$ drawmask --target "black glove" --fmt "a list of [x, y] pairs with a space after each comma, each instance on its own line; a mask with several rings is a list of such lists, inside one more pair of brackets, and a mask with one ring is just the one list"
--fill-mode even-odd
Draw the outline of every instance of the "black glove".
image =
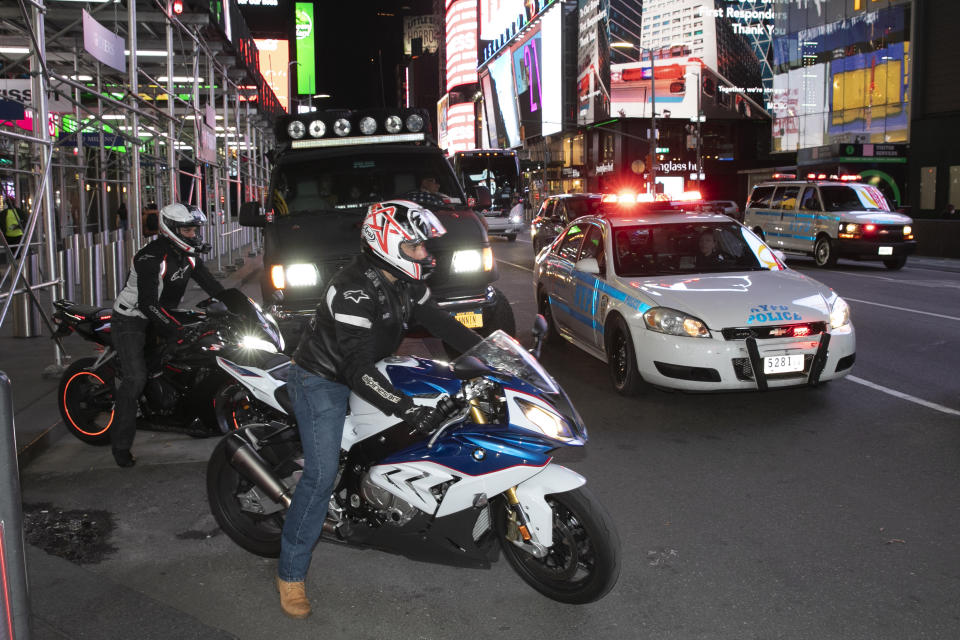
[[439, 427], [444, 417], [442, 413], [433, 407], [425, 406], [415, 406], [404, 411], [401, 417], [405, 422], [412, 426], [414, 431], [423, 434], [429, 434]]

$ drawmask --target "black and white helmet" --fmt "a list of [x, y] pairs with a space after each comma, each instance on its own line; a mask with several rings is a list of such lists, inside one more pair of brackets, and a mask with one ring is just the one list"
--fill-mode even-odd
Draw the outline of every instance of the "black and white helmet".
[[362, 227], [363, 248], [380, 266], [397, 276], [412, 281], [425, 279], [436, 264], [435, 258], [428, 254], [426, 258], [418, 260], [413, 258], [401, 249], [403, 244], [415, 245], [430, 239], [439, 237], [446, 233], [445, 228], [434, 213], [409, 200], [392, 200], [370, 205]]
[[[204, 244], [199, 229], [206, 223], [206, 217], [196, 206], [177, 203], [173, 203], [162, 208], [159, 213], [159, 232], [172, 241], [174, 245], [185, 253], [192, 255], [209, 251], [209, 246]], [[187, 237], [181, 234], [181, 229], [187, 227], [196, 227], [198, 232], [192, 237]]]

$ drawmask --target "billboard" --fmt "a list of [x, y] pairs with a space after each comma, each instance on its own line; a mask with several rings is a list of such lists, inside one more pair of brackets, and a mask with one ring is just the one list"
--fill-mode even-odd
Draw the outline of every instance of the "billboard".
[[483, 66], [491, 60], [542, 13], [556, 4], [558, 0], [479, 0], [479, 17], [478, 58], [479, 66]]
[[577, 123], [583, 125], [607, 119], [610, 114], [610, 54], [608, 32], [608, 18], [609, 0], [578, 0], [579, 37], [578, 42], [577, 113]]
[[315, 53], [315, 36], [314, 7], [312, 2], [296, 2], [295, 8], [296, 57], [297, 63], [297, 93], [312, 95], [316, 92]]
[[686, 120], [695, 117], [700, 113], [711, 119], [738, 119], [759, 117], [766, 113], [762, 106], [754, 98], [729, 82], [704, 64], [699, 58], [689, 56], [656, 60], [656, 84], [652, 84], [651, 66], [649, 61], [611, 65], [611, 112], [621, 117], [650, 118], [655, 102], [658, 118], [678, 118]]
[[447, 114], [447, 152], [451, 155], [458, 151], [476, 149], [475, 132], [474, 102], [465, 102], [448, 106]]
[[788, 11], [776, 26], [785, 33], [775, 42], [774, 60], [772, 149], [776, 151], [790, 151], [838, 143], [893, 143], [909, 141], [910, 5], [892, 4], [874, 11], [855, 10], [833, 2], [820, 16]]
[[477, 61], [476, 50], [474, 46], [477, 36], [477, 17], [476, 2], [472, 0], [457, 0], [448, 6], [446, 17], [446, 90], [449, 91], [458, 86], [477, 83]]
[[491, 111], [487, 118], [488, 126], [492, 125], [491, 134], [491, 143], [496, 142], [495, 146], [499, 148], [511, 148], [520, 146], [522, 142], [512, 66], [512, 57], [508, 51], [506, 55], [498, 56], [489, 63], [481, 81], [486, 112]]
[[289, 84], [289, 41], [274, 39], [255, 39], [254, 40], [259, 51], [259, 68], [261, 74], [276, 96], [283, 107], [290, 113], [290, 98], [288, 94]]

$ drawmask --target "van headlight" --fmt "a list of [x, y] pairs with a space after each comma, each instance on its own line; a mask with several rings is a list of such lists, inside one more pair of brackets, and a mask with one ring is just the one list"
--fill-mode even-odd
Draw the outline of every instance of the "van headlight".
[[838, 295], [831, 308], [830, 315], [830, 325], [832, 329], [838, 329], [847, 325], [850, 323], [850, 312], [848, 304], [840, 297]]
[[643, 314], [644, 321], [646, 328], [654, 331], [671, 335], [692, 337], [709, 338], [710, 333], [705, 323], [697, 318], [676, 310], [664, 307], [654, 307]]
[[319, 278], [319, 273], [317, 267], [311, 263], [297, 263], [285, 265], [285, 274], [286, 284], [291, 287], [314, 286], [318, 284]]
[[239, 346], [244, 349], [258, 350], [273, 353], [277, 352], [276, 346], [270, 342], [254, 336], [243, 336], [239, 342]]
[[466, 273], [492, 270], [493, 266], [493, 253], [491, 248], [486, 247], [482, 250], [471, 249], [455, 251], [452, 256], [451, 263], [451, 269], [453, 273]]

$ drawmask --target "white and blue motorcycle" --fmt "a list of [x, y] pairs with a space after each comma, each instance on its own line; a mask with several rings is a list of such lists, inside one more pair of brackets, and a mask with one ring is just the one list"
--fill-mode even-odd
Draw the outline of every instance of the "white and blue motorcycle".
[[[414, 397], [416, 403], [438, 407], [447, 418], [435, 432], [423, 437], [352, 393], [342, 439], [340, 469], [324, 527], [324, 540], [380, 548], [417, 558], [488, 567], [500, 548], [522, 579], [549, 598], [566, 603], [588, 603], [602, 598], [616, 584], [620, 569], [620, 542], [610, 516], [587, 489], [582, 475], [552, 462], [551, 451], [561, 446], [582, 446], [588, 441], [585, 425], [563, 390], [536, 360], [546, 324], [540, 316], [533, 332], [537, 342], [532, 355], [505, 332], [497, 331], [451, 363], [406, 356], [385, 358], [376, 365], [397, 388]], [[222, 440], [213, 452], [207, 470], [208, 499], [219, 526], [240, 546], [260, 556], [278, 556], [283, 519], [303, 468], [303, 455], [285, 384], [289, 360], [285, 355], [239, 349], [217, 360], [266, 409], [257, 412], [263, 422], [245, 425]]]

